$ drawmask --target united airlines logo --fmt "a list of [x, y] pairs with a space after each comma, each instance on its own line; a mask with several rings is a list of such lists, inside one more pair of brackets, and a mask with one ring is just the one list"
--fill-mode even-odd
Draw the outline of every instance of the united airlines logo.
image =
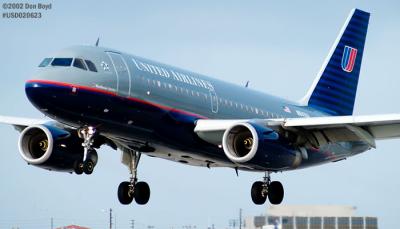
[[345, 46], [344, 49], [341, 65], [343, 70], [347, 72], [352, 72], [355, 62], [357, 54], [357, 49], [353, 48], [354, 47]]

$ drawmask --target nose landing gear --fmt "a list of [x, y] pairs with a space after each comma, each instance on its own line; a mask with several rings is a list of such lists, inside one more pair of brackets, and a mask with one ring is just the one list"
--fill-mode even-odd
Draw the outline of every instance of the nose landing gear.
[[266, 172], [263, 181], [257, 181], [253, 183], [251, 190], [251, 197], [255, 205], [260, 205], [264, 204], [267, 198], [268, 198], [271, 204], [277, 205], [281, 203], [284, 197], [284, 189], [282, 185], [279, 181], [273, 181], [271, 182], [270, 176], [270, 172]]
[[74, 172], [79, 175], [83, 173], [88, 174], [86, 175], [92, 174], [96, 165], [98, 160], [98, 156], [96, 151], [93, 147], [94, 139], [97, 135], [97, 131], [94, 127], [90, 126], [86, 126], [79, 129], [78, 130], [78, 136], [83, 139], [83, 141], [82, 145], [84, 149], [83, 159], [75, 161], [74, 166]]

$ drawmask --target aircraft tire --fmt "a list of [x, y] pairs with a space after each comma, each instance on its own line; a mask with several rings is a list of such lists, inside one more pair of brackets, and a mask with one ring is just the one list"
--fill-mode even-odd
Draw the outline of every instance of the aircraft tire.
[[95, 164], [91, 159], [87, 159], [83, 164], [83, 169], [84, 173], [88, 175], [92, 174], [94, 170]]
[[95, 167], [98, 161], [98, 155], [96, 150], [95, 149], [91, 149], [90, 151], [89, 149], [88, 158], [90, 158], [94, 164]]
[[126, 205], [130, 204], [133, 200], [134, 196], [129, 193], [130, 186], [130, 182], [121, 182], [118, 188], [118, 198], [121, 204]]
[[75, 174], [80, 175], [84, 172], [84, 166], [82, 161], [78, 160], [74, 162], [73, 167]]
[[251, 189], [251, 196], [253, 203], [257, 205], [261, 205], [264, 204], [267, 198], [267, 196], [263, 196], [262, 194], [263, 186], [263, 182], [259, 181], [255, 182], [254, 182]]
[[136, 182], [134, 194], [136, 203], [140, 205], [146, 205], [150, 198], [150, 190], [149, 185], [145, 182], [138, 182], [137, 184]]
[[268, 198], [271, 204], [278, 205], [283, 201], [284, 195], [284, 189], [282, 184], [278, 181], [274, 181], [272, 182], [271, 182], [268, 188]]

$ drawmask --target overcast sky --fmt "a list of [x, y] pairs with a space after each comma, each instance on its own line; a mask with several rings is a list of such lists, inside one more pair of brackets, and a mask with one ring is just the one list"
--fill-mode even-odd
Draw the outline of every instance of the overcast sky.
[[[355, 114], [400, 113], [399, 69], [400, 63], [400, 6], [398, 1], [278, 1], [134, 1], [110, 1], [103, 3], [88, 1], [55, 1], [49, 11], [42, 11], [43, 19], [0, 19], [1, 36], [0, 75], [2, 82], [0, 86], [0, 115], [7, 115], [39, 118], [43, 116], [27, 100], [24, 90], [24, 81], [34, 77], [35, 68], [44, 57], [62, 48], [79, 44], [93, 45], [100, 35], [100, 46], [105, 46], [212, 76], [227, 81], [243, 85], [250, 79], [250, 87], [296, 101], [303, 96], [311, 84], [350, 10], [355, 7], [371, 12], [371, 16], [359, 84]], [[93, 175], [83, 176], [50, 172], [27, 165], [19, 155], [17, 147], [18, 133], [10, 126], [0, 125], [0, 142], [2, 146], [0, 153], [0, 228], [50, 228], [50, 218], [54, 217], [55, 226], [74, 223], [95, 228], [106, 228], [108, 224], [108, 208], [113, 208], [117, 221], [117, 228], [128, 228], [131, 219], [135, 220], [136, 228], [143, 229], [150, 225], [160, 228], [180, 228], [184, 225], [196, 225], [199, 229], [215, 224], [217, 228], [227, 228], [229, 220], [238, 216], [241, 207], [245, 216], [264, 214], [268, 205], [254, 206], [249, 195], [252, 182], [261, 179], [263, 174], [241, 172], [238, 178], [232, 169], [216, 169], [196, 168], [144, 156], [139, 168], [139, 179], [149, 182], [152, 192], [150, 203], [145, 206], [131, 205], [122, 207], [117, 200], [117, 188], [120, 182], [129, 179], [128, 169], [120, 163], [120, 153], [105, 147], [99, 151], [99, 162]], [[344, 161], [303, 170], [274, 174], [272, 178], [281, 181], [285, 187], [285, 198], [283, 204], [340, 204], [356, 206], [358, 215], [379, 217], [379, 228], [396, 228], [400, 214], [400, 166], [400, 140], [378, 142], [378, 148]]]

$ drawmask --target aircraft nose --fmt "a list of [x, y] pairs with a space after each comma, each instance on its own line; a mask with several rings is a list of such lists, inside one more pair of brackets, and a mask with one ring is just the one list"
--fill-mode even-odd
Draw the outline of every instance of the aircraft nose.
[[[61, 92], [64, 94], [68, 94], [67, 90], [68, 87], [63, 83], [55, 81], [43, 80], [38, 80], [28, 80], [25, 84], [25, 91], [26, 95], [29, 100], [35, 107], [43, 112], [49, 111], [49, 108], [53, 107], [58, 104], [63, 103], [63, 100], [59, 98], [61, 94], [59, 93]], [[73, 93], [73, 88], [72, 91]]]
[[25, 91], [26, 95], [29, 100], [34, 106], [40, 110], [48, 109], [46, 107], [46, 102], [49, 98], [47, 97], [51, 94], [49, 91], [49, 86], [44, 83], [46, 82], [43, 82], [35, 80], [30, 80], [25, 83]]

